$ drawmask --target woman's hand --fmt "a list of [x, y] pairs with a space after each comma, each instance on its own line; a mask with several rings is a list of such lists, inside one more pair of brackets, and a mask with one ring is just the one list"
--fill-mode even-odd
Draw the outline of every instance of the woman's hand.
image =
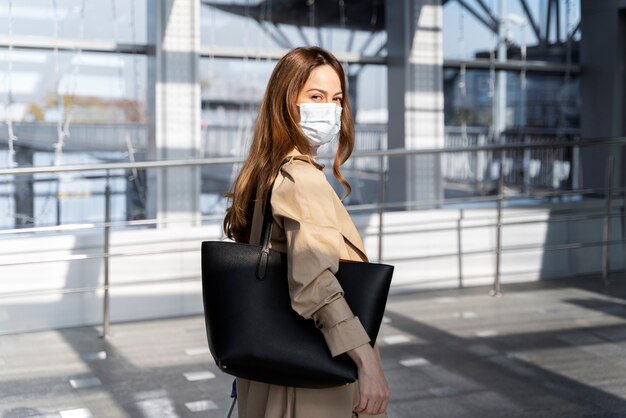
[[380, 414], [386, 411], [387, 406], [390, 394], [389, 388], [381, 367], [380, 358], [369, 344], [366, 344], [346, 352], [356, 364], [358, 368], [359, 392], [360, 397], [359, 402], [354, 411], [358, 413], [373, 414]]

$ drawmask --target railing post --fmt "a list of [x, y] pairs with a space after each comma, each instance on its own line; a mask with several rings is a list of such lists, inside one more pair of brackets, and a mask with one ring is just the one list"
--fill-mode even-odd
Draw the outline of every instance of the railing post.
[[496, 234], [495, 263], [495, 275], [493, 287], [489, 294], [492, 296], [501, 296], [501, 271], [500, 273], [501, 265], [501, 250], [502, 216], [504, 181], [503, 163], [504, 161], [504, 151], [502, 148], [500, 151], [498, 184], [497, 193], [498, 193], [497, 200], [497, 211]]
[[384, 160], [384, 156], [380, 154], [379, 159], [379, 196], [378, 219], [379, 224], [378, 237], [378, 263], [382, 262], [383, 256], [383, 217], [384, 213], [385, 193], [385, 179]]
[[[484, 180], [484, 174], [486, 169], [485, 166], [485, 151], [475, 151], [476, 155], [476, 166], [475, 171], [476, 175], [476, 179], [480, 187], [482, 188], [482, 183]], [[482, 146], [486, 144], [486, 139], [484, 134], [478, 134], [477, 145]]]
[[[531, 156], [530, 149], [524, 147], [523, 156], [523, 183], [522, 190], [525, 195], [529, 192], [530, 188], [530, 169], [529, 171], [530, 166]], [[527, 134], [523, 134], [523, 143], [527, 144], [530, 142]]]
[[110, 242], [111, 202], [110, 173], [107, 169], [105, 192], [105, 216], [103, 253], [104, 273], [104, 284], [103, 309], [102, 338], [106, 338], [109, 336], [110, 322], [110, 305], [109, 282]]
[[459, 288], [464, 288], [463, 279], [463, 260], [462, 237], [462, 222], [464, 215], [464, 209], [460, 209], [460, 213], [457, 222], [457, 242], [458, 262], [459, 284]]
[[[626, 194], [623, 190], [622, 197], [621, 217], [622, 231], [622, 235], [621, 239], [623, 255], [622, 262], [624, 271], [626, 274]], [[621, 189], [624, 190], [624, 188]]]
[[[572, 146], [572, 162], [571, 160], [572, 167], [571, 175], [572, 181], [572, 189], [577, 190], [580, 186], [581, 181], [580, 176], [581, 171], [580, 168], [580, 147], [576, 146]], [[578, 138], [573, 138], [573, 142], [578, 142]]]
[[55, 201], [56, 209], [56, 224], [57, 226], [61, 225], [61, 203], [60, 182], [60, 176], [61, 175], [57, 174], [56, 179], [56, 203]]
[[613, 173], [614, 157], [611, 155], [608, 156], [607, 175], [607, 185], [605, 195], [606, 205], [605, 212], [603, 240], [603, 252], [602, 275], [603, 281], [605, 286], [608, 286], [609, 282], [609, 278], [608, 278], [610, 266], [609, 247], [609, 243], [611, 234], [610, 227], [610, 223], [613, 188]]

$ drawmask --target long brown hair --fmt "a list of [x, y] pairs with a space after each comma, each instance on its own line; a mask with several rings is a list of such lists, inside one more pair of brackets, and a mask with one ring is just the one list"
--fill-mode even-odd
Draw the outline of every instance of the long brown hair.
[[319, 47], [300, 47], [291, 50], [279, 60], [272, 73], [262, 101], [260, 105], [252, 142], [248, 155], [234, 184], [231, 192], [224, 195], [232, 201], [232, 205], [227, 210], [223, 225], [226, 236], [238, 242], [249, 242], [255, 197], [258, 190], [263, 201], [277, 174], [281, 162], [292, 149], [296, 148], [303, 154], [311, 154], [311, 148], [306, 137], [298, 125], [299, 115], [296, 99], [314, 69], [325, 64], [331, 66], [339, 77], [343, 96], [342, 101], [341, 128], [338, 146], [333, 165], [333, 174], [344, 186], [346, 192], [344, 197], [350, 193], [351, 187], [340, 171], [340, 167], [351, 155], [354, 144], [354, 130], [343, 68], [335, 56], [329, 52]]

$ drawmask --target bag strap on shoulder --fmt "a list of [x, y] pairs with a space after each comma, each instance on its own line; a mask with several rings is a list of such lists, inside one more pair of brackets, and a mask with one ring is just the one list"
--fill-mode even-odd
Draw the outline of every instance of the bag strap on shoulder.
[[[262, 246], [257, 265], [257, 277], [260, 281], [264, 279], [269, 259], [269, 246], [272, 232], [273, 222], [273, 217], [271, 205], [272, 188], [279, 173], [277, 173], [266, 194], [263, 218], [263, 222], [259, 245]], [[283, 165], [292, 160], [294, 156], [291, 156], [284, 159], [281, 163], [279, 170], [283, 167]]]
[[[273, 223], [273, 216], [272, 212], [271, 203], [272, 189], [275, 181], [278, 175], [278, 172], [275, 177], [266, 194], [265, 201], [264, 209], [262, 230], [259, 245], [265, 248], [269, 247], [269, 243], [271, 238], [272, 227]], [[284, 159], [281, 163], [279, 170], [280, 171], [285, 164], [293, 159], [293, 155]]]

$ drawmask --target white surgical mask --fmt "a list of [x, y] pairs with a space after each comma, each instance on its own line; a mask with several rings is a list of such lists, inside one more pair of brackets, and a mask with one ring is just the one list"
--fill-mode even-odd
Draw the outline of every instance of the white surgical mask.
[[341, 128], [341, 116], [342, 108], [333, 103], [300, 103], [300, 126], [307, 137], [312, 146], [319, 146], [336, 140], [339, 136]]

